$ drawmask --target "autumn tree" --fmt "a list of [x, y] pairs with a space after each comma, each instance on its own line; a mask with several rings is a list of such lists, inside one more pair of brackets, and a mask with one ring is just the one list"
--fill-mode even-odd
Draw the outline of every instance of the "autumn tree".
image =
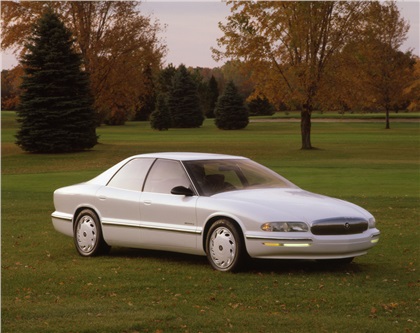
[[419, 57], [415, 57], [415, 62], [413, 74], [413, 80], [407, 88], [406, 91], [407, 93], [410, 97], [410, 105], [408, 106], [408, 110], [413, 112], [420, 111], [420, 59]]
[[357, 44], [360, 47], [355, 52], [358, 56], [358, 65], [362, 72], [364, 80], [362, 87], [371, 93], [372, 98], [379, 109], [385, 110], [386, 117], [386, 128], [390, 129], [389, 113], [395, 104], [399, 104], [404, 95], [404, 91], [409, 85], [412, 80], [413, 67], [415, 62], [410, 53], [404, 53], [398, 50], [406, 38], [409, 27], [408, 23], [402, 18], [401, 18], [396, 4], [389, 1], [385, 3], [372, 2], [368, 9], [366, 19], [366, 26], [363, 33]]
[[400, 105], [407, 101], [409, 96], [405, 96], [405, 91], [413, 80], [413, 74], [415, 61], [410, 52], [404, 53], [400, 51], [390, 48], [390, 46], [377, 41], [375, 43], [370, 43], [371, 48], [367, 52], [364, 47], [360, 54], [369, 53], [375, 58], [362, 58], [358, 64], [363, 76], [358, 89], [364, 89], [364, 91], [370, 98], [368, 105], [377, 110], [385, 111], [385, 128], [390, 129], [390, 119], [389, 115], [391, 110], [398, 110]]
[[19, 103], [19, 96], [21, 92], [20, 89], [21, 82], [21, 78], [23, 75], [23, 68], [19, 65], [10, 70], [3, 70], [1, 73], [1, 108], [4, 110], [16, 110]]
[[75, 37], [77, 50], [82, 54], [85, 66], [91, 77], [91, 86], [95, 99], [95, 107], [99, 121], [106, 119], [110, 123], [118, 124], [133, 116], [145, 100], [141, 96], [150, 94], [149, 78], [145, 74], [149, 66], [154, 73], [160, 68], [162, 59], [166, 51], [165, 47], [158, 37], [161, 27], [158, 22], [153, 22], [150, 17], [142, 15], [139, 10], [139, 3], [132, 1], [32, 1], [3, 1], [1, 6], [2, 26], [2, 49], [11, 48], [19, 52], [25, 53], [24, 41], [30, 30], [31, 24], [38, 19], [46, 7], [52, 8], [56, 11]]
[[363, 16], [368, 3], [362, 2], [320, 1], [306, 2], [240, 2], [228, 1], [232, 11], [225, 24], [218, 24], [225, 35], [218, 40], [219, 49], [213, 49], [215, 59], [240, 59], [252, 69], [258, 83], [257, 88], [257, 93], [262, 92], [271, 100], [283, 100], [296, 105], [301, 111], [301, 127], [302, 149], [312, 149], [311, 136], [311, 116], [329, 61], [339, 51], [358, 33]]
[[242, 98], [247, 99], [252, 93], [255, 89], [255, 83], [252, 76], [253, 72], [253, 69], [245, 63], [241, 61], [237, 60], [229, 60], [221, 67], [221, 71], [223, 76], [223, 80], [219, 87], [220, 91], [224, 91], [228, 82], [233, 81], [238, 91]]
[[386, 128], [390, 128], [389, 119], [389, 112], [408, 105], [410, 99], [414, 98], [409, 88], [414, 79], [413, 66], [415, 61], [410, 52], [403, 53], [399, 49], [406, 36], [408, 25], [400, 16], [397, 8], [394, 2], [371, 2], [366, 10], [363, 28], [358, 35], [339, 52], [329, 64], [331, 70], [327, 71], [327, 78], [324, 83], [321, 93], [326, 98], [321, 102], [331, 108], [338, 107], [344, 111], [358, 109], [385, 112]]
[[77, 151], [91, 148], [98, 142], [95, 130], [94, 114], [87, 73], [81, 70], [82, 63], [80, 55], [74, 51], [71, 32], [67, 30], [56, 14], [51, 10], [47, 10], [34, 27], [33, 34], [31, 34], [26, 45], [28, 51], [22, 59], [22, 63], [25, 73], [21, 86], [22, 92], [18, 109], [18, 120], [20, 124], [20, 128], [16, 136], [18, 145], [23, 149], [30, 152], [45, 153], [51, 153]]
[[230, 130], [244, 129], [249, 123], [248, 115], [248, 111], [245, 106], [244, 101], [237, 89], [233, 81], [229, 81], [222, 95], [218, 99], [215, 110], [215, 123], [219, 129]]

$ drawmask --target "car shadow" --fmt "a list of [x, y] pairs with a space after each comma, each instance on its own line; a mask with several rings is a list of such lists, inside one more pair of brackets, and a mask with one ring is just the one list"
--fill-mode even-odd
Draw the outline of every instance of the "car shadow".
[[358, 274], [366, 271], [365, 265], [354, 262], [345, 264], [341, 264], [336, 262], [310, 260], [278, 259], [250, 259], [246, 269], [250, 272], [285, 274], [293, 274], [300, 273], [307, 274], [330, 273], [347, 273]]
[[[357, 259], [351, 263], [343, 264], [327, 261], [305, 260], [283, 259], [248, 259], [244, 267], [241, 269], [240, 273], [244, 273], [257, 274], [261, 273], [268, 274], [294, 274], [299, 273], [306, 274], [329, 273], [347, 273], [356, 274], [365, 272], [371, 269], [365, 264], [357, 262]], [[192, 255], [158, 250], [151, 250], [124, 248], [113, 247], [109, 255], [113, 257], [138, 258], [138, 259], [145, 258], [153, 260], [162, 263], [174, 263], [182, 265], [195, 266], [202, 268], [212, 269], [205, 256]]]
[[134, 258], [143, 259], [145, 258], [155, 260], [158, 262], [173, 263], [189, 265], [194, 265], [207, 266], [208, 264], [206, 256], [199, 256], [195, 255], [172, 252], [159, 250], [150, 250], [129, 248], [125, 248], [113, 247], [109, 255], [110, 256], [130, 258]]

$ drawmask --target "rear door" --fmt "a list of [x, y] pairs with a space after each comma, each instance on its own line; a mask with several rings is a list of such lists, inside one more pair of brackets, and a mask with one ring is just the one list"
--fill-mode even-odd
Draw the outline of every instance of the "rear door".
[[141, 190], [143, 186], [145, 178], [154, 160], [150, 158], [138, 158], [129, 161], [117, 172], [107, 185], [100, 189], [97, 194], [97, 205], [100, 216], [105, 241], [110, 245], [115, 245], [131, 247], [137, 247], [140, 243], [140, 238], [141, 230], [139, 229], [140, 217], [140, 204]]

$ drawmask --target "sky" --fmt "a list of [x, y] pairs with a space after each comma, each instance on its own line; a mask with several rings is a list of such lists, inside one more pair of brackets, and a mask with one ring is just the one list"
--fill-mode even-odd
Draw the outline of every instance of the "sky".
[[[166, 43], [168, 50], [165, 60], [165, 64], [171, 63], [175, 66], [179, 66], [182, 63], [188, 66], [197, 67], [221, 67], [224, 63], [217, 62], [212, 58], [211, 47], [217, 47], [217, 39], [223, 35], [218, 26], [218, 22], [224, 22], [230, 13], [229, 7], [223, 2], [216, 0], [211, 1], [195, 0], [184, 1], [174, 0], [168, 0], [164, 1], [156, 0], [146, 0], [141, 3], [140, 9], [144, 14], [149, 15], [158, 20], [162, 25], [166, 24], [166, 29], [162, 32], [160, 36]], [[408, 38], [402, 47], [402, 52], [413, 48], [413, 53], [420, 57], [420, 26], [419, 22], [420, 10], [420, 0], [414, 1], [400, 1], [396, 2], [400, 10], [400, 14], [410, 23], [410, 29], [408, 33]], [[9, 69], [18, 64], [16, 60], [8, 51], [2, 54], [2, 69]]]

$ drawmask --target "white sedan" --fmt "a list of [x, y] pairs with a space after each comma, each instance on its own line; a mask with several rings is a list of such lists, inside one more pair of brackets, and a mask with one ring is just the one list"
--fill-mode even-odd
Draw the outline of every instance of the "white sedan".
[[235, 271], [242, 267], [247, 258], [330, 260], [334, 262], [350, 262], [354, 257], [363, 255], [378, 242], [380, 233], [376, 226], [374, 217], [364, 209], [348, 202], [308, 192], [299, 188], [273, 171], [247, 158], [217, 154], [191, 153], [157, 153], [132, 156], [122, 161], [93, 179], [84, 183], [58, 189], [54, 193], [55, 210], [51, 218], [56, 230], [73, 238], [77, 250], [81, 256], [93, 256], [108, 252], [112, 246], [172, 251], [206, 256], [214, 269], [221, 271]]

